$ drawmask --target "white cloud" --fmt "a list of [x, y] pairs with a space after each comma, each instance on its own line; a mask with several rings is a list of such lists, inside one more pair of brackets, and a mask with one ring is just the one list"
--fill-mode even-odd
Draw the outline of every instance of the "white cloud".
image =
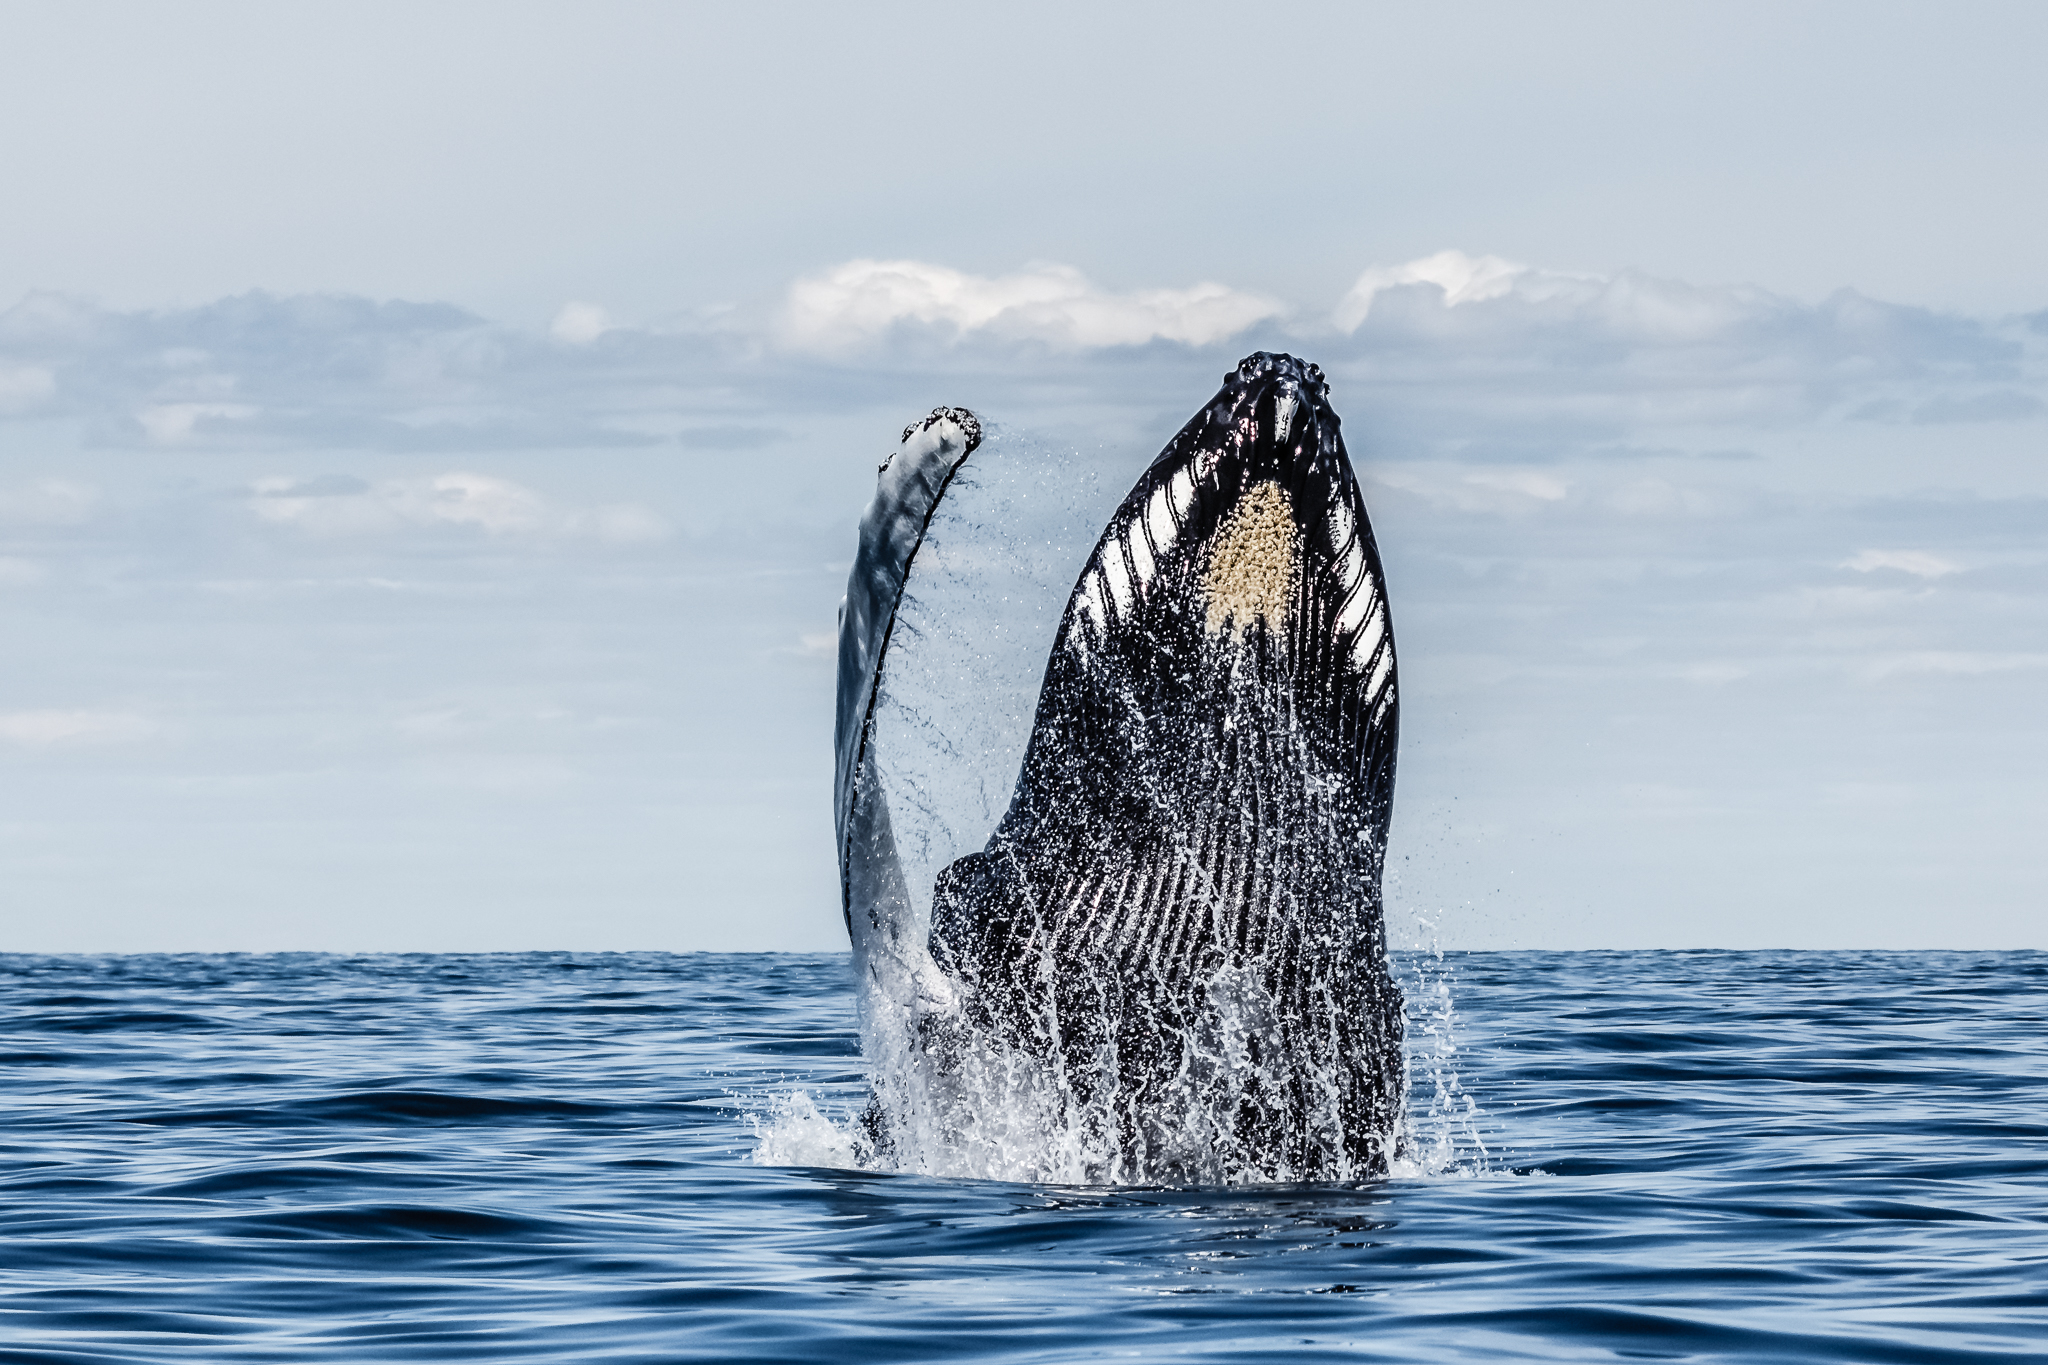
[[1896, 570], [1928, 579], [1935, 579], [1961, 571], [1963, 566], [1951, 560], [1922, 551], [1865, 549], [1841, 563], [1839, 567], [1866, 573], [1884, 569]]
[[1569, 496], [1570, 484], [1554, 475], [1534, 470], [1503, 468], [1464, 472], [1424, 466], [1380, 467], [1368, 475], [1371, 481], [1421, 497], [1434, 504], [1467, 513], [1522, 513], [1547, 505], [1560, 503]]
[[46, 366], [31, 365], [20, 367], [0, 366], [0, 413], [11, 414], [24, 412], [41, 403], [55, 392], [55, 380], [53, 372]]
[[1605, 277], [1538, 269], [1491, 256], [1471, 257], [1453, 249], [1398, 266], [1368, 268], [1334, 310], [1333, 321], [1345, 332], [1355, 332], [1371, 315], [1374, 302], [1388, 291], [1415, 285], [1435, 286], [1434, 308], [1443, 311], [1462, 308], [1469, 325], [1490, 311], [1470, 306], [1484, 304], [1517, 305], [1534, 313], [1523, 320], [1568, 340], [1576, 337], [1623, 337], [1650, 342], [1682, 342], [1708, 339], [1746, 322], [1799, 311], [1796, 306], [1760, 290], [1741, 287], [1704, 287], [1627, 272]]
[[550, 332], [555, 339], [573, 345], [588, 345], [617, 326], [603, 308], [593, 304], [571, 301], [563, 306], [552, 322]]
[[1827, 621], [1854, 621], [1889, 616], [1924, 601], [1933, 594], [1929, 588], [1877, 588], [1858, 586], [1802, 586], [1783, 593], [1773, 594], [1767, 601], [1767, 609], [1776, 614], [1794, 618]]
[[1910, 804], [1918, 794], [1912, 784], [1897, 782], [1865, 782], [1833, 782], [1824, 784], [1822, 790], [1830, 800], [1844, 804], [1858, 806], [1902, 806]]
[[372, 492], [403, 519], [420, 524], [441, 523], [477, 527], [495, 535], [539, 530], [548, 522], [548, 510], [542, 498], [532, 490], [504, 479], [481, 474], [456, 471], [426, 479], [392, 480]]
[[1874, 678], [1919, 674], [1971, 676], [2048, 668], [2048, 653], [1944, 650], [1928, 650], [1899, 654], [1877, 660], [1868, 667], [1868, 675]]
[[1658, 478], [1643, 478], [1629, 481], [1613, 489], [1606, 497], [1608, 507], [1625, 515], [1639, 517], [1708, 516], [1725, 515], [1738, 509], [1741, 504], [1739, 497], [1728, 489], [1689, 486]]
[[1708, 686], [1722, 686], [1749, 678], [1754, 670], [1748, 665], [1731, 661], [1709, 661], [1684, 666], [1676, 670], [1676, 676], [1686, 681]]
[[660, 516], [646, 508], [631, 504], [609, 504], [564, 513], [559, 520], [560, 529], [571, 535], [585, 536], [613, 543], [625, 543], [657, 540], [667, 537], [670, 527]]
[[79, 710], [35, 710], [0, 714], [0, 739], [21, 746], [38, 748], [71, 743], [114, 743], [146, 738], [158, 728], [146, 718], [132, 713]]
[[[1350, 334], [1379, 312], [1374, 306], [1392, 290], [1411, 297], [1403, 315], [1409, 323], [1432, 316], [1463, 319], [1458, 336], [1499, 335], [1523, 345], [1539, 334], [1557, 342], [1629, 342], [1641, 345], [1682, 345], [1734, 340], [1744, 345], [1750, 362], [1765, 361], [1787, 340], [1817, 331], [1826, 336], [1831, 348], [1894, 350], [1903, 342], [1967, 347], [1979, 338], [1967, 325], [1958, 336], [1932, 315], [1875, 302], [1847, 291], [1813, 308], [1750, 286], [1703, 286], [1624, 270], [1608, 276], [1534, 268], [1499, 258], [1449, 250], [1400, 265], [1368, 267], [1332, 313], [1333, 322]], [[1410, 288], [1418, 285], [1434, 286], [1427, 295]]]
[[1079, 349], [1142, 344], [1162, 340], [1198, 346], [1218, 342], [1283, 311], [1277, 301], [1205, 281], [1187, 288], [1115, 293], [1101, 289], [1072, 267], [1047, 263], [1001, 277], [977, 276], [943, 266], [915, 261], [855, 260], [791, 285], [783, 317], [784, 338], [801, 349], [832, 351], [869, 341], [907, 323], [937, 329], [962, 337], [974, 334], [1040, 341], [1060, 348]]
[[1510, 492], [1540, 501], [1552, 502], [1564, 500], [1569, 490], [1569, 484], [1551, 475], [1525, 470], [1500, 470], [1473, 473], [1463, 476], [1462, 483], [1484, 489]]
[[44, 568], [33, 561], [17, 557], [0, 557], [0, 587], [15, 587], [32, 585], [41, 581], [46, 576]]
[[1493, 256], [1471, 257], [1458, 250], [1447, 250], [1397, 266], [1368, 267], [1338, 305], [1332, 317], [1341, 330], [1353, 332], [1369, 314], [1374, 298], [1385, 289], [1414, 284], [1431, 284], [1442, 290], [1445, 307], [1499, 297], [1513, 288], [1518, 278], [1530, 272], [1528, 267]]
[[1314, 339], [1319, 361], [1347, 394], [1363, 392], [1376, 406], [1378, 429], [1458, 459], [1491, 450], [1491, 458], [1521, 462], [1556, 460], [1600, 440], [1642, 446], [1752, 445], [1729, 428], [1755, 431], [1835, 417], [1900, 426], [1933, 422], [2023, 420], [2044, 411], [2041, 345], [2022, 323], [1980, 320], [1873, 300], [1844, 289], [1814, 305], [1741, 285], [1698, 285], [1625, 271], [1602, 277], [1553, 271], [1445, 251], [1404, 265], [1368, 269], [1332, 314], [1342, 333]]
[[[34, 408], [91, 422], [95, 444], [222, 445], [265, 451], [361, 449], [468, 451], [644, 445], [680, 430], [691, 445], [761, 430], [760, 413], [787, 409], [796, 376], [807, 408], [925, 387], [944, 349], [977, 366], [991, 343], [1037, 343], [1030, 362], [983, 367], [974, 393], [986, 406], [1043, 413], [1050, 372], [1103, 348], [1161, 343], [1222, 346], [1252, 326], [1269, 335], [1291, 316], [1318, 333], [1298, 340], [1338, 382], [1341, 401], [1371, 408], [1376, 429], [1413, 451], [1497, 463], [1544, 463], [1595, 440], [1688, 446], [1752, 444], [1748, 430], [1837, 413], [1890, 424], [2022, 416], [2041, 406], [2040, 341], [2023, 323], [1978, 321], [1841, 294], [1813, 306], [1744, 287], [1697, 286], [1625, 272], [1606, 277], [1566, 274], [1489, 256], [1445, 252], [1364, 273], [1338, 313], [1348, 336], [1322, 323], [1325, 301], [1300, 309], [1221, 283], [1119, 293], [1059, 264], [985, 276], [924, 261], [853, 260], [787, 284], [771, 317], [749, 310], [659, 329], [621, 328], [595, 303], [570, 301], [545, 329], [520, 331], [447, 306], [338, 297], [245, 295], [187, 309], [125, 313], [44, 297], [0, 314], [0, 366]], [[1125, 357], [1128, 379], [1164, 402], [1185, 383], [1180, 357]], [[807, 370], [801, 352], [828, 353], [870, 347], [854, 392]], [[1746, 430], [1670, 434], [1732, 421]], [[889, 341], [919, 343], [892, 358]]]
[[278, 476], [259, 479], [252, 486], [251, 506], [260, 519], [322, 535], [378, 534], [414, 527], [470, 527], [495, 535], [567, 535], [622, 542], [658, 539], [669, 530], [660, 517], [645, 508], [624, 504], [575, 509], [554, 508], [536, 491], [506, 479], [468, 471], [453, 471], [432, 477], [387, 479], [374, 484], [340, 475], [307, 481]]
[[201, 422], [209, 420], [230, 421], [245, 421], [255, 416], [259, 409], [246, 404], [203, 402], [181, 402], [151, 405], [138, 411], [135, 417], [151, 441], [163, 444], [173, 444], [190, 440]]
[[98, 491], [90, 486], [62, 479], [44, 479], [22, 488], [0, 491], [0, 522], [28, 523], [46, 525], [76, 525], [90, 518], [98, 499]]

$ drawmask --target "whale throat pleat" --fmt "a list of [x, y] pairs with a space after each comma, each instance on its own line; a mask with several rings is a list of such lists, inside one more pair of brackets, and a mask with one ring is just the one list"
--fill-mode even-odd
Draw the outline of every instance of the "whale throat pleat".
[[1147, 505], [1145, 523], [1154, 553], [1162, 559], [1170, 552], [1177, 538], [1178, 530], [1170, 500], [1170, 484], [1162, 483], [1153, 493]]

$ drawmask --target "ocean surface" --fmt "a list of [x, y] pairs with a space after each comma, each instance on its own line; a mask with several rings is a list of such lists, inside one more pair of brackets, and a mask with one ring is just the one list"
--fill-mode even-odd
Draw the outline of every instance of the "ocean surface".
[[1426, 954], [1403, 960], [1415, 1054], [1411, 1159], [1396, 1178], [1370, 1184], [1221, 1189], [1086, 1189], [940, 1180], [829, 1167], [863, 1091], [844, 956], [640, 955], [0, 957], [0, 1361], [479, 1361], [1664, 1360], [1986, 1362], [2048, 1356], [2048, 954], [1704, 953]]

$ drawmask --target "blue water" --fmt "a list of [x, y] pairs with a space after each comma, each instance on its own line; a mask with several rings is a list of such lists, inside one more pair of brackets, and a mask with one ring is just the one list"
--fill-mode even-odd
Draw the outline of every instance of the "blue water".
[[[1156, 1359], [1998, 1361], [2048, 1354], [2048, 954], [1512, 953], [1409, 964], [1428, 983], [1449, 975], [1459, 1046], [1416, 1096], [1454, 1113], [1417, 1122], [1449, 1154], [1438, 1173], [1350, 1187], [1087, 1191], [756, 1164], [759, 1129], [786, 1140], [797, 1091], [829, 1113], [852, 1109], [861, 1087], [845, 958], [765, 956], [0, 957], [0, 1361], [535, 1361]], [[1429, 991], [1416, 989], [1419, 1041], [1445, 1020]]]

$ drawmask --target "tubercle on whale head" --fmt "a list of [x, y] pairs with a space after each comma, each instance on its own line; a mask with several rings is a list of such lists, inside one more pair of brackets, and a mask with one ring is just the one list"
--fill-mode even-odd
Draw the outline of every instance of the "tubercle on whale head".
[[1223, 386], [1175, 445], [1186, 439], [1216, 455], [1228, 450], [1252, 471], [1267, 471], [1283, 480], [1296, 476], [1312, 465], [1326, 465], [1335, 473], [1340, 422], [1329, 403], [1329, 382], [1319, 366], [1290, 355], [1260, 351], [1246, 357], [1223, 378]]
[[1318, 365], [1300, 360], [1288, 354], [1259, 351], [1242, 359], [1234, 370], [1224, 376], [1224, 385], [1253, 384], [1263, 376], [1271, 376], [1276, 382], [1293, 384], [1304, 390], [1316, 401], [1327, 401], [1327, 379]]

